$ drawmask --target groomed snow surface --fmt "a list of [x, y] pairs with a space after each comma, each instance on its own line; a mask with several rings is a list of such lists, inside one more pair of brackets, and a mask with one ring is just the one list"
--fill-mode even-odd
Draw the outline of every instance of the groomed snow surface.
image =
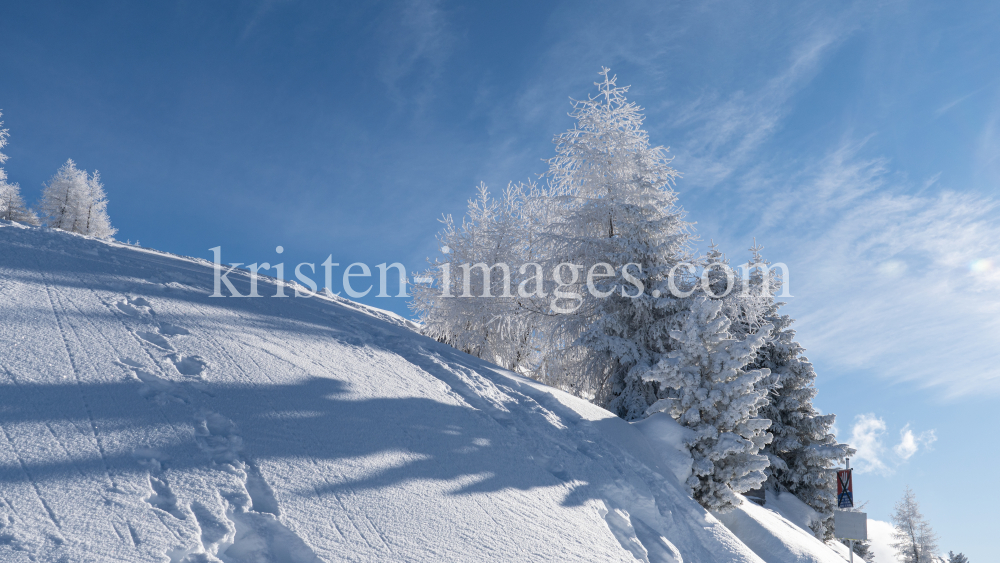
[[[814, 539], [789, 517], [748, 503], [719, 520], [690, 499], [679, 481], [691, 467], [682, 446], [683, 430], [666, 416], [632, 425], [591, 404], [503, 370], [414, 333], [410, 323], [394, 315], [334, 298], [212, 298], [213, 270], [211, 263], [50, 230], [0, 223], [0, 561], [257, 562], [369, 561], [820, 562], [844, 561], [844, 555]], [[249, 277], [236, 271], [228, 276], [242, 294], [249, 291]], [[274, 295], [274, 281], [260, 280], [260, 295]]]

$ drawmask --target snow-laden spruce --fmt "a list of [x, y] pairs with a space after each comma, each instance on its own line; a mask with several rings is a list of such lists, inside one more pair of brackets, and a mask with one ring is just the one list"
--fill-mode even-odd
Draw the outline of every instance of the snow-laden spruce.
[[[782, 279], [761, 254], [762, 246], [756, 244], [750, 248], [752, 266], [745, 290], [733, 291], [723, 299], [725, 312], [732, 322], [730, 330], [736, 339], [754, 334], [765, 323], [773, 327], [763, 346], [757, 351], [749, 369], [769, 369], [771, 376], [762, 382], [768, 393], [768, 399], [757, 416], [771, 421], [769, 430], [774, 439], [761, 452], [768, 457], [770, 466], [766, 471], [772, 489], [790, 491], [818, 512], [822, 519], [812, 522], [812, 529], [818, 538], [828, 540], [833, 538], [833, 512], [836, 506], [836, 468], [854, 451], [847, 444], [839, 443], [832, 429], [836, 418], [834, 414], [820, 414], [811, 403], [817, 392], [815, 386], [816, 372], [804, 354], [805, 350], [795, 339], [795, 331], [790, 328], [794, 320], [778, 311], [783, 303], [775, 301], [775, 296], [782, 287]], [[714, 294], [723, 294], [725, 281], [720, 268], [711, 270]], [[724, 256], [714, 246], [707, 256], [708, 263], [727, 264]]]
[[767, 432], [770, 421], [755, 416], [766, 403], [765, 394], [759, 383], [771, 373], [766, 369], [746, 369], [755, 353], [763, 344], [772, 327], [768, 324], [743, 340], [732, 339], [728, 331], [731, 322], [722, 312], [722, 303], [702, 296], [695, 299], [681, 321], [681, 328], [670, 332], [670, 337], [676, 341], [676, 348], [643, 376], [671, 390], [678, 396], [662, 399], [650, 408], [650, 412], [667, 411], [679, 422], [695, 431], [695, 437], [689, 444], [694, 461], [692, 476], [687, 480], [696, 500], [709, 509], [726, 512], [741, 503], [739, 494], [761, 486], [766, 478], [767, 457], [758, 453], [772, 438]]
[[107, 199], [98, 171], [89, 176], [87, 171], [78, 169], [73, 160], [69, 159], [57, 172], [46, 185], [43, 191], [40, 211], [44, 214], [46, 226], [104, 239], [110, 238], [118, 231], [111, 226], [107, 211]]
[[[6, 171], [0, 166], [0, 219], [32, 225], [38, 225], [38, 217], [27, 208], [23, 199], [20, 194], [20, 186], [16, 183], [8, 183]], [[4, 148], [8, 141], [9, 133], [7, 129], [1, 128], [4, 122], [0, 121], [0, 149]], [[0, 151], [0, 164], [4, 164], [9, 157]]]
[[[460, 227], [448, 216], [438, 242], [448, 251], [424, 274], [436, 281], [435, 288], [415, 288], [414, 308], [425, 325], [425, 333], [464, 350], [606, 406], [627, 419], [637, 419], [656, 398], [653, 390], [632, 372], [649, 368], [667, 348], [667, 323], [675, 304], [654, 299], [650, 293], [655, 288], [667, 294], [666, 275], [677, 262], [691, 258], [687, 247], [691, 236], [671, 186], [678, 173], [669, 166], [666, 148], [650, 146], [640, 107], [625, 98], [628, 88], [615, 86], [615, 78], [604, 68], [597, 96], [574, 102], [575, 128], [555, 137], [556, 157], [550, 159], [547, 186], [511, 186], [500, 200], [491, 199], [483, 186]], [[509, 264], [509, 272], [498, 267], [483, 277], [483, 270], [495, 264]], [[490, 299], [483, 299], [483, 279], [488, 279]]]

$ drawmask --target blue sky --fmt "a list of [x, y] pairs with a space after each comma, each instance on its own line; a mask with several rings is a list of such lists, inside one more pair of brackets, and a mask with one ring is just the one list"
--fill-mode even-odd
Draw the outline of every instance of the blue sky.
[[[496, 189], [544, 171], [553, 135], [572, 126], [567, 98], [591, 94], [600, 66], [610, 66], [645, 110], [652, 142], [669, 146], [684, 177], [677, 186], [681, 201], [704, 244], [713, 239], [737, 262], [756, 238], [768, 259], [790, 265], [792, 296], [786, 308], [820, 376], [817, 406], [838, 415], [839, 437], [862, 446], [855, 483], [871, 517], [885, 520], [907, 483], [914, 489], [945, 550], [964, 551], [974, 561], [990, 560], [992, 525], [1000, 498], [990, 478], [999, 464], [992, 413], [1000, 402], [1000, 38], [1000, 5], [993, 3], [875, 2], [798, 3], [636, 2], [373, 3], [261, 2], [0, 2], [0, 110], [11, 135], [6, 170], [31, 202], [67, 157], [103, 176], [118, 237], [176, 253], [211, 258], [210, 247], [222, 245], [224, 261], [321, 262], [330, 254], [341, 264], [399, 262], [416, 271], [433, 253], [441, 213], [460, 215], [480, 180]], [[367, 298], [367, 302], [405, 314], [405, 300]]]

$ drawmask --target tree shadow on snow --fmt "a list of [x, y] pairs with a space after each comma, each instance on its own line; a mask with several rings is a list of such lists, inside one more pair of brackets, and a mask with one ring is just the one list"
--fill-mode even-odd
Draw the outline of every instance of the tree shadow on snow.
[[[512, 489], [564, 487], [564, 504], [577, 505], [601, 496], [592, 483], [613, 483], [627, 473], [627, 454], [604, 437], [608, 428], [622, 433], [629, 425], [617, 418], [590, 422], [551, 396], [516, 378], [499, 375], [496, 367], [396, 325], [324, 299], [212, 299], [212, 267], [127, 248], [112, 248], [99, 242], [49, 231], [4, 229], [0, 236], [9, 239], [0, 258], [0, 296], [5, 283], [29, 283], [146, 296], [163, 301], [197, 304], [200, 316], [162, 315], [193, 330], [215, 309], [236, 312], [255, 329], [330, 338], [344, 345], [377, 349], [397, 355], [448, 386], [452, 394], [448, 400], [414, 397], [360, 399], [350, 392], [350, 382], [328, 377], [303, 377], [294, 383], [273, 384], [263, 381], [246, 385], [160, 378], [123, 365], [120, 376], [109, 382], [67, 381], [56, 384], [38, 383], [31, 373], [12, 373], [0, 356], [0, 422], [8, 436], [0, 436], [0, 485], [20, 482], [71, 479], [106, 473], [134, 474], [146, 471], [141, 454], [107, 447], [100, 454], [94, 432], [108, 444], [116, 443], [118, 433], [130, 435], [142, 448], [155, 450], [163, 468], [181, 470], [221, 463], [206, 442], [240, 443], [231, 454], [266, 468], [267, 461], [309, 458], [324, 462], [344, 462], [382, 458], [379, 471], [358, 477], [343, 474], [304, 494], [327, 494], [389, 487], [412, 480], [461, 481], [450, 494], [470, 494]], [[477, 377], [501, 390], [502, 398], [488, 401], [470, 381]], [[240, 292], [249, 292], [249, 276], [236, 271], [228, 276]], [[82, 318], [119, 315], [110, 309], [77, 312]], [[24, 323], [44, 322], [42, 308], [26, 313]], [[260, 294], [273, 294], [275, 285], [261, 279]], [[60, 454], [59, 450], [85, 451], [89, 454]], [[52, 443], [40, 450], [32, 440]], [[385, 374], [388, 387], [393, 386], [392, 373]], [[160, 432], [165, 425], [176, 431]]]

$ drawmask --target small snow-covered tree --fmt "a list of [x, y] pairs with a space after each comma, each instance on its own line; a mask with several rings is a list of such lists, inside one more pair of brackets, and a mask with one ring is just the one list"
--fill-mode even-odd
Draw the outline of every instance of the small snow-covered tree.
[[729, 333], [730, 321], [722, 312], [722, 303], [700, 296], [691, 301], [690, 308], [681, 320], [680, 328], [668, 333], [676, 342], [675, 348], [651, 370], [644, 375], [647, 380], [655, 381], [672, 396], [661, 399], [650, 408], [650, 412], [666, 411], [680, 423], [694, 430], [695, 437], [689, 445], [694, 460], [692, 476], [687, 480], [695, 499], [708, 509], [726, 512], [741, 503], [739, 494], [758, 487], [764, 482], [768, 459], [759, 452], [772, 438], [766, 431], [771, 422], [756, 417], [766, 403], [765, 392], [758, 383], [770, 375], [767, 369], [747, 369], [755, 353], [763, 344], [772, 327], [764, 325], [756, 333], [741, 340], [734, 340]]
[[45, 219], [45, 223], [48, 227], [71, 231], [78, 220], [79, 200], [87, 188], [88, 175], [85, 171], [77, 169], [75, 162], [70, 158], [56, 173], [44, 187], [40, 204], [40, 209]]
[[[9, 130], [2, 127], [4, 122], [0, 120], [0, 164], [4, 164], [9, 157], [1, 151], [7, 145], [9, 136]], [[6, 180], [6, 173], [4, 172], [2, 167], [0, 167], [0, 180]], [[0, 111], [0, 117], [2, 117], [2, 111]]]
[[[0, 219], [32, 225], [38, 225], [39, 221], [37, 216], [34, 212], [27, 208], [20, 194], [20, 188], [18, 184], [11, 184], [7, 182], [5, 178], [0, 177], [0, 215]], [[0, 175], [1, 177], [3, 172], [0, 168]]]
[[111, 226], [107, 211], [107, 197], [100, 179], [100, 172], [96, 171], [87, 179], [86, 188], [81, 199], [77, 221], [74, 227], [75, 231], [86, 235], [104, 239], [112, 237], [118, 230]]
[[[8, 183], [6, 171], [0, 166], [0, 219], [35, 225], [39, 224], [37, 216], [26, 207], [20, 193], [20, 186], [16, 183]], [[1, 128], [4, 122], [0, 121], [0, 149], [4, 148], [8, 141], [9, 133], [7, 129]], [[0, 164], [4, 164], [9, 157], [0, 151]]]
[[955, 554], [955, 553], [949, 550], [949, 557], [946, 563], [969, 563], [969, 559], [962, 553]]
[[892, 545], [903, 563], [933, 563], [936, 557], [937, 545], [937, 538], [930, 525], [919, 510], [919, 505], [912, 490], [907, 486], [903, 497], [895, 506], [891, 518], [894, 528]]
[[[491, 197], [486, 186], [480, 184], [477, 198], [469, 201], [467, 214], [459, 226], [449, 215], [441, 220], [446, 225], [438, 240], [443, 253], [422, 276], [433, 280], [433, 285], [418, 284], [414, 288], [411, 306], [423, 323], [423, 333], [458, 349], [516, 371], [527, 372], [533, 359], [533, 341], [535, 326], [535, 311], [543, 306], [530, 292], [537, 283], [544, 292], [543, 282], [529, 280], [535, 273], [531, 268], [521, 271], [518, 266], [532, 262], [539, 249], [532, 237], [535, 231], [528, 200], [535, 190], [533, 185], [509, 185], [499, 200]], [[521, 281], [527, 281], [528, 286], [521, 292]]]
[[117, 232], [111, 225], [106, 211], [107, 199], [97, 171], [91, 176], [84, 170], [79, 170], [70, 158], [50, 180], [44, 188], [40, 207], [47, 226], [100, 238], [109, 238]]
[[[1, 150], [7, 145], [9, 136], [9, 130], [2, 127], [4, 122], [0, 120], [0, 165], [4, 164], [8, 158]], [[0, 166], [0, 182], [6, 181], [7, 176], [5, 171]], [[0, 112], [0, 117], [2, 117], [2, 112]]]

